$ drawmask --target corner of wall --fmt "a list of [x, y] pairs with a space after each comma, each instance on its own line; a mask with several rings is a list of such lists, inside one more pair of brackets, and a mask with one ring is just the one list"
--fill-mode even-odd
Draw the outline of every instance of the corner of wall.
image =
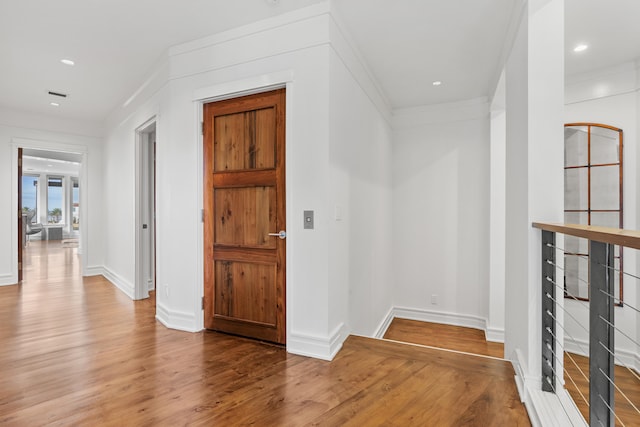
[[291, 332], [287, 340], [287, 352], [298, 355], [316, 358], [324, 360], [331, 361], [342, 347], [343, 343], [348, 336], [348, 332], [346, 324], [342, 323], [336, 327], [332, 333], [325, 337], [295, 332]]
[[156, 319], [167, 328], [188, 332], [198, 332], [202, 329], [198, 327], [198, 323], [195, 318], [195, 316], [191, 313], [182, 312], [169, 309], [159, 302], [156, 302]]
[[108, 268], [104, 266], [103, 271], [104, 277], [120, 290], [133, 300], [135, 293], [133, 284], [129, 282]]

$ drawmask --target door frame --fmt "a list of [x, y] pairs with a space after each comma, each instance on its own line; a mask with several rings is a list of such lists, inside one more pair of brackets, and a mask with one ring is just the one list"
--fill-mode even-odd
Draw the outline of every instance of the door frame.
[[82, 220], [82, 224], [80, 232], [80, 242], [77, 254], [81, 255], [81, 275], [84, 276], [88, 275], [88, 268], [87, 261], [89, 257], [88, 236], [88, 229], [90, 222], [90, 216], [86, 201], [85, 193], [88, 187], [88, 147], [84, 145], [67, 144], [41, 140], [14, 137], [11, 141], [11, 189], [12, 193], [11, 200], [12, 224], [11, 228], [12, 252], [12, 269], [11, 276], [7, 284], [18, 284], [18, 222], [15, 216], [18, 208], [18, 149], [36, 149], [50, 151], [80, 154], [82, 158], [79, 177], [79, 183], [81, 190], [79, 195], [80, 211], [80, 217]]
[[[200, 223], [201, 227], [197, 243], [197, 269], [199, 288], [194, 294], [194, 313], [201, 313], [196, 317], [197, 329], [204, 330], [204, 313], [203, 300], [205, 291], [204, 286], [204, 223], [203, 219], [204, 201], [204, 158], [202, 125], [204, 117], [204, 104], [284, 88], [286, 89], [285, 141], [289, 141], [289, 136], [292, 120], [291, 95], [294, 90], [294, 72], [290, 70], [255, 76], [240, 80], [231, 81], [197, 89], [194, 93], [192, 100], [195, 106], [194, 123], [194, 128], [197, 144], [197, 170], [198, 178], [197, 189], [199, 209], [196, 214]], [[291, 247], [291, 240], [295, 233], [291, 233], [287, 229], [287, 237], [284, 242], [286, 246], [285, 279], [287, 284], [285, 321], [286, 329], [286, 341], [288, 346], [290, 341], [292, 304], [292, 285], [289, 255]], [[287, 219], [294, 217], [290, 211], [292, 204], [290, 199], [291, 191], [285, 191], [285, 210]], [[289, 157], [285, 154], [285, 170], [289, 169], [287, 164]], [[288, 188], [288, 175], [285, 175], [285, 188]], [[288, 151], [289, 144], [285, 145], [285, 153]]]
[[[147, 171], [143, 164], [145, 160], [143, 145], [148, 143], [148, 136], [150, 132], [150, 128], [154, 126], [157, 141], [157, 133], [158, 126], [157, 115], [154, 115], [136, 128], [135, 133], [135, 196], [134, 230], [135, 248], [135, 273], [134, 296], [134, 300], [145, 299], [149, 297], [149, 292], [148, 287], [144, 280], [144, 268], [143, 261], [144, 257], [143, 250], [146, 245], [150, 245], [151, 232], [145, 234], [143, 230], [144, 218], [143, 202], [147, 202], [141, 197], [145, 194], [144, 181], [144, 175]], [[156, 234], [157, 224], [155, 219], [152, 230]], [[156, 182], [155, 189], [154, 199], [157, 199], [157, 184]], [[157, 250], [157, 241], [153, 238], [153, 243]], [[156, 291], [158, 287], [156, 274]], [[154, 269], [158, 270], [155, 264]], [[157, 218], [157, 212], [154, 216]]]

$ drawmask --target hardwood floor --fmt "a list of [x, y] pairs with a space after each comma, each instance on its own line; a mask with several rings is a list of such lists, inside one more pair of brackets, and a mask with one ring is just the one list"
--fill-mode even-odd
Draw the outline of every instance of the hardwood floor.
[[[640, 413], [629, 402], [622, 394], [623, 393], [636, 407], [640, 408], [640, 375], [632, 373], [626, 368], [622, 366], [616, 366], [614, 372], [614, 381], [619, 390], [615, 390], [615, 411], [618, 418], [616, 421], [616, 426], [640, 426]], [[564, 362], [566, 371], [565, 376], [565, 387], [568, 391], [585, 419], [589, 421], [589, 407], [585, 400], [588, 402], [589, 398], [589, 384], [587, 380], [589, 377], [589, 358], [571, 353], [565, 353]], [[573, 380], [572, 382], [567, 376], [570, 376]]]
[[405, 319], [395, 318], [385, 333], [384, 338], [396, 341], [405, 342], [464, 352], [481, 355], [502, 358], [504, 357], [504, 347], [503, 343], [488, 342], [485, 338], [484, 332], [478, 329], [425, 322]]
[[526, 412], [517, 395], [511, 366], [508, 362], [353, 336], [349, 337], [335, 360], [330, 362], [289, 354], [282, 348], [241, 338], [211, 332], [189, 333], [167, 329], [155, 321], [153, 301], [149, 300], [133, 302], [102, 277], [83, 279], [78, 276], [77, 250], [46, 242], [33, 242], [26, 254], [26, 267], [24, 284], [0, 288], [0, 424], [9, 426], [66, 425], [149, 426], [206, 425], [315, 426], [460, 426], [530, 426]]

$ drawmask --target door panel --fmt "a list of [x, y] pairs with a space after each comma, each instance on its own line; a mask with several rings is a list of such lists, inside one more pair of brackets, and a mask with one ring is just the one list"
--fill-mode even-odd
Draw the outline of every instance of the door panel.
[[24, 236], [26, 224], [23, 223], [25, 220], [22, 214], [22, 175], [23, 169], [22, 164], [23, 152], [23, 148], [18, 148], [18, 175], [17, 179], [18, 187], [18, 210], [17, 214], [18, 220], [18, 282], [22, 282], [23, 278], [23, 257], [25, 234]]
[[285, 240], [269, 235], [286, 229], [285, 214], [285, 173], [284, 166], [285, 140], [285, 90], [268, 92], [204, 105], [204, 124], [205, 192], [204, 196], [205, 218], [204, 232], [205, 250], [205, 328], [212, 329], [280, 343], [286, 342], [285, 311]]

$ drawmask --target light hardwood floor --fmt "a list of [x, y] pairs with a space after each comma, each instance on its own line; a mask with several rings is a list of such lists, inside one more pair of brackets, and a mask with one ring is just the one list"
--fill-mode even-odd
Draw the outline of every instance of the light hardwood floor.
[[513, 379], [513, 369], [507, 362], [353, 336], [349, 337], [334, 361], [328, 362], [289, 354], [280, 347], [212, 332], [188, 333], [168, 329], [155, 321], [153, 300], [133, 302], [102, 277], [79, 278], [76, 249], [62, 248], [59, 243], [33, 242], [26, 254], [25, 280], [22, 285], [0, 287], [0, 426], [73, 425], [149, 426], [216, 425], [300, 426], [305, 425], [352, 426], [526, 426], [530, 425], [525, 409], [519, 400]]

